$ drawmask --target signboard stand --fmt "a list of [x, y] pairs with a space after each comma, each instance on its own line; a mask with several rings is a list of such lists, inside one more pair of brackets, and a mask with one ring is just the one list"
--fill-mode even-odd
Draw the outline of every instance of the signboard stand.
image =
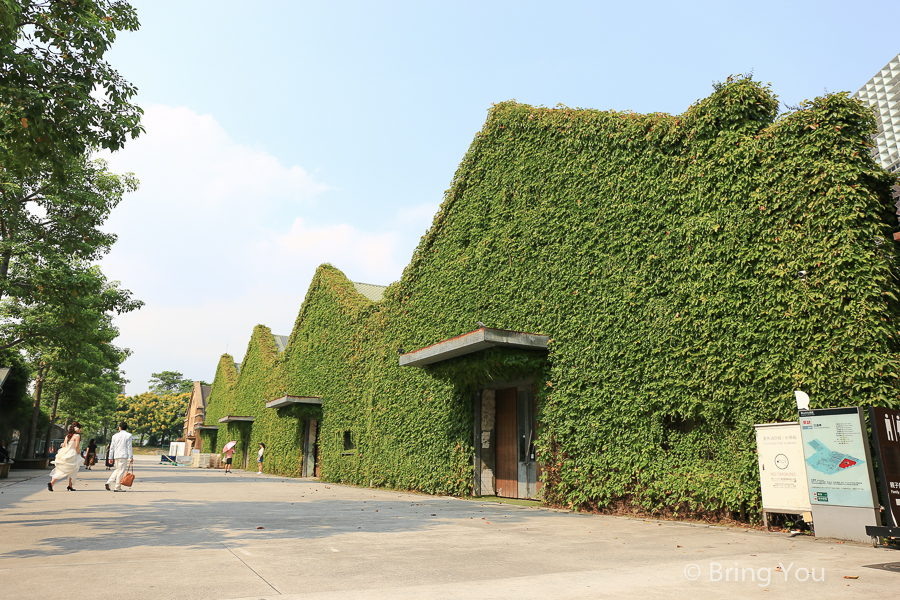
[[866, 533], [876, 539], [886, 537], [900, 537], [900, 410], [889, 409], [880, 407], [869, 407], [869, 415], [873, 433], [876, 456], [878, 464], [883, 506], [885, 526], [866, 526]]
[[869, 526], [880, 526], [879, 506], [876, 496], [871, 454], [862, 410], [858, 407], [808, 410], [799, 410], [801, 433], [805, 457], [808, 485], [816, 536], [869, 542], [871, 536], [866, 532]]
[[802, 443], [800, 426], [798, 422], [755, 424], [757, 453], [759, 466], [762, 497], [762, 513], [764, 525], [768, 530], [768, 513], [797, 514], [803, 515], [806, 520], [811, 509], [807, 484], [806, 466]]

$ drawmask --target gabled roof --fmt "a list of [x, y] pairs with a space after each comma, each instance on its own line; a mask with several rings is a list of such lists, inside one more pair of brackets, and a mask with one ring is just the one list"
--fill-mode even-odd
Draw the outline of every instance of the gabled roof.
[[384, 292], [388, 286], [383, 286], [365, 283], [356, 282], [352, 282], [357, 292], [373, 302], [379, 302], [383, 297]]
[[203, 385], [195, 381], [191, 393], [191, 403], [194, 403], [194, 398], [198, 395], [195, 393], [199, 390], [199, 397], [196, 405], [205, 410], [207, 404], [207, 400], [211, 392], [212, 386], [208, 385]]
[[284, 352], [288, 344], [290, 336], [282, 335], [273, 335], [273, 339], [274, 338], [278, 354]]

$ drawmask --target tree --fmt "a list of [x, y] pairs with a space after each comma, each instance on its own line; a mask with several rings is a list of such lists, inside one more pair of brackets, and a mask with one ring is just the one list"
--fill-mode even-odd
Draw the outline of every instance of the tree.
[[118, 0], [0, 0], [0, 111], [0, 167], [6, 173], [24, 176], [48, 166], [57, 180], [68, 174], [63, 165], [71, 158], [85, 155], [88, 148], [97, 147], [113, 150], [120, 148], [128, 136], [135, 138], [142, 131], [140, 120], [143, 110], [130, 102], [137, 90], [103, 59], [119, 31], [137, 31], [139, 24], [135, 10], [126, 2]]
[[[151, 392], [162, 395], [167, 394], [181, 394], [185, 393], [189, 394], [192, 392], [194, 381], [184, 377], [182, 373], [175, 371], [165, 371], [158, 373], [153, 373], [149, 382]], [[208, 383], [201, 381], [201, 385], [209, 385]]]
[[119, 368], [122, 362], [131, 354], [130, 350], [117, 347], [111, 342], [119, 335], [109, 315], [103, 315], [96, 333], [96, 338], [89, 344], [85, 344], [78, 354], [63, 355], [51, 363], [53, 367], [43, 384], [47, 392], [52, 391], [53, 397], [45, 451], [49, 450], [51, 428], [58, 415], [81, 422], [85, 431], [97, 431], [110, 425], [117, 407], [117, 396], [125, 382]]
[[[67, 365], [84, 363], [84, 357], [95, 355], [100, 344], [110, 344], [117, 332], [108, 321], [110, 313], [125, 313], [143, 305], [115, 282], [109, 282], [92, 262], [107, 252], [116, 238], [100, 229], [111, 211], [121, 200], [124, 193], [137, 187], [133, 175], [119, 176], [109, 173], [103, 161], [90, 161], [83, 155], [65, 162], [69, 175], [61, 180], [52, 178], [45, 172], [35, 175], [9, 176], [0, 181], [0, 344], [0, 350], [19, 347], [33, 357], [36, 375], [31, 424], [28, 430], [26, 455], [33, 455], [45, 380], [52, 372], [62, 373]], [[70, 378], [76, 382], [84, 377], [75, 370]], [[60, 396], [54, 390], [54, 401]]]
[[[33, 357], [36, 377], [28, 451], [33, 452], [45, 380], [88, 356], [97, 344], [109, 344], [101, 333], [107, 313], [132, 311], [142, 305], [115, 282], [108, 282], [92, 262], [107, 252], [115, 237], [99, 229], [124, 192], [137, 187], [133, 176], [118, 177], [107, 172], [104, 163], [86, 158], [97, 149], [118, 150], [128, 136], [140, 135], [142, 110], [130, 102], [136, 92], [103, 58], [119, 31], [135, 31], [139, 26], [134, 8], [122, 0], [0, 0], [0, 351], [16, 347]], [[100, 375], [111, 382], [117, 378], [117, 367]], [[56, 389], [53, 398], [59, 399], [61, 390]]]
[[[43, 304], [25, 305], [8, 298], [0, 302], [0, 339], [19, 335], [25, 350], [32, 358], [36, 373], [32, 423], [28, 431], [27, 456], [33, 455], [36, 439], [36, 432], [45, 380], [56, 370], [64, 379], [77, 380], [83, 377], [79, 369], [100, 369], [99, 378], [114, 362], [116, 370], [118, 365], [112, 357], [122, 354], [119, 349], [104, 349], [119, 333], [111, 323], [111, 309], [118, 307], [120, 313], [137, 308], [142, 303], [130, 299], [130, 294], [118, 289], [116, 282], [108, 282], [97, 267], [89, 267], [82, 270], [75, 286], [75, 299], [64, 309]], [[36, 332], [40, 335], [21, 337], [20, 330]], [[97, 365], [90, 367], [85, 362], [97, 359]], [[112, 354], [101, 361], [107, 351]]]
[[[137, 182], [132, 175], [118, 176], [107, 171], [105, 162], [79, 157], [66, 162], [69, 175], [62, 184], [45, 175], [14, 177], [0, 182], [0, 299], [7, 298], [0, 348], [7, 348], [48, 336], [53, 337], [54, 330], [24, 317], [28, 311], [59, 312], [64, 323], [75, 316], [71, 313], [84, 310], [84, 298], [89, 297], [96, 280], [96, 268], [89, 264], [108, 252], [117, 236], [100, 230], [110, 212], [121, 200], [124, 193], [136, 189]], [[128, 292], [113, 286], [96, 299], [103, 301], [106, 310], [121, 312], [132, 310], [141, 304], [131, 300]]]
[[141, 443], [144, 435], [170, 440], [178, 436], [183, 427], [184, 416], [190, 397], [190, 393], [183, 393], [159, 395], [153, 392], [145, 392], [134, 396], [119, 395], [119, 411], [122, 416], [129, 424], [131, 429], [134, 433], [141, 434]]

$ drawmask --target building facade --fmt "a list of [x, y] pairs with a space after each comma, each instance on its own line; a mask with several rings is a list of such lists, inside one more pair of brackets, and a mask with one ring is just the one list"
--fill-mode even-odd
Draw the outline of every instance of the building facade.
[[[854, 95], [875, 112], [878, 123], [877, 133], [873, 137], [872, 153], [877, 162], [889, 172], [900, 178], [900, 53], [890, 61]], [[893, 195], [898, 216], [900, 216], [900, 180], [893, 186]], [[894, 234], [894, 240], [900, 240], [900, 231]]]
[[193, 450], [203, 451], [203, 443], [200, 434], [200, 429], [204, 424], [206, 414], [207, 400], [211, 391], [211, 386], [205, 385], [195, 381], [191, 393], [188, 409], [185, 417], [183, 438], [185, 443], [185, 455], [191, 455]]
[[208, 403], [205, 425], [218, 428], [216, 450], [233, 440], [250, 465], [259, 443], [266, 443], [264, 471], [288, 475], [310, 474], [310, 462], [325, 481], [454, 495], [493, 495], [542, 499], [546, 504], [591, 510], [630, 510], [709, 517], [754, 514], [761, 501], [753, 424], [796, 419], [795, 389], [807, 392], [819, 408], [860, 404], [895, 406], [900, 379], [897, 340], [898, 307], [886, 292], [894, 290], [896, 259], [892, 243], [863, 248], [861, 240], [882, 239], [890, 228], [890, 179], [869, 153], [874, 120], [863, 105], [840, 94], [817, 98], [802, 109], [778, 118], [778, 101], [766, 86], [738, 77], [678, 115], [535, 107], [511, 102], [495, 105], [459, 166], [439, 210], [399, 280], [376, 296], [328, 264], [317, 269], [286, 344], [258, 325], [238, 370], [233, 356], [221, 356]]

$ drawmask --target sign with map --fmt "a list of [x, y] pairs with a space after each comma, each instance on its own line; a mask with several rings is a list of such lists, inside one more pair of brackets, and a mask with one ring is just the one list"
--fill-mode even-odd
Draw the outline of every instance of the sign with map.
[[807, 479], [805, 459], [799, 422], [794, 422], [755, 425], [757, 453], [759, 468], [763, 511], [797, 514], [811, 510]]
[[801, 410], [799, 414], [810, 499], [813, 505], [823, 505], [864, 508], [873, 508], [877, 505], [873, 494], [874, 480], [866, 430], [862, 410], [857, 407], [831, 409]]

